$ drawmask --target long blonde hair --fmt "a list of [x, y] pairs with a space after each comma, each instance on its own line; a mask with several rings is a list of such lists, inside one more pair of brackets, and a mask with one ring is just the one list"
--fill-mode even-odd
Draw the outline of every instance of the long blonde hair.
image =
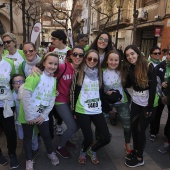
[[81, 86], [83, 84], [84, 74], [84, 70], [86, 63], [86, 59], [88, 55], [92, 52], [96, 53], [98, 57], [98, 62], [96, 66], [94, 67], [97, 67], [98, 71], [99, 84], [99, 88], [103, 87], [102, 86], [102, 74], [100, 66], [100, 62], [99, 53], [95, 50], [91, 49], [93, 50], [89, 50], [86, 54], [80, 67], [79, 74], [77, 82], [77, 84]]

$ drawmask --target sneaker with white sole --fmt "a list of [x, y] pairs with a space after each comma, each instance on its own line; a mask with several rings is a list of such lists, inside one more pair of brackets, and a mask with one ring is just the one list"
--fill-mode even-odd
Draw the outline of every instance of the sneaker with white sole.
[[56, 128], [56, 133], [58, 136], [63, 134], [63, 130], [61, 125], [57, 125]]
[[150, 134], [150, 135], [149, 139], [154, 142], [156, 139], [156, 135]]
[[143, 158], [140, 160], [136, 158], [138, 157], [133, 158], [135, 159], [127, 160], [125, 161], [125, 165], [132, 168], [135, 167], [143, 166], [144, 164]]
[[161, 153], [165, 153], [169, 150], [170, 146], [170, 142], [166, 141], [168, 142], [166, 142], [159, 148], [158, 149], [159, 152]]
[[26, 160], [26, 170], [34, 170], [33, 167], [33, 161], [32, 160], [28, 160], [27, 162]]
[[50, 159], [52, 164], [55, 165], [59, 164], [59, 160], [55, 153], [53, 152], [50, 154], [48, 154], [48, 158]]

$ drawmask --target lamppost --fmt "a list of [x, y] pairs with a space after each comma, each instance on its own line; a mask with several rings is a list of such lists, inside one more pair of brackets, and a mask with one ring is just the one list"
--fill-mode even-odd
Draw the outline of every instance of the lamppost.
[[118, 10], [118, 16], [116, 28], [116, 34], [115, 47], [117, 50], [118, 38], [119, 24], [120, 20], [120, 15], [121, 9], [123, 5], [123, 1], [125, 0], [116, 0], [116, 2]]

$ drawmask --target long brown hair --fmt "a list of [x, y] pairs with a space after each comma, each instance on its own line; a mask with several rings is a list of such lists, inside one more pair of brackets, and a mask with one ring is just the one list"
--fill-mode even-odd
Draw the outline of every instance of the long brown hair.
[[[47, 59], [49, 56], [53, 56], [57, 58], [58, 58], [59, 61], [58, 54], [54, 52], [50, 52], [48, 53], [44, 56], [42, 58], [39, 63], [36, 64], [37, 67], [42, 71], [44, 71], [45, 68], [43, 64], [44, 64], [44, 63]], [[58, 73], [59, 69], [59, 62], [58, 65], [57, 70], [53, 73], [56, 75]]]
[[81, 65], [80, 67], [78, 81], [77, 79], [77, 84], [81, 86], [83, 82], [84, 74], [84, 70], [86, 63], [86, 59], [88, 55], [92, 52], [96, 53], [98, 57], [98, 62], [96, 66], [94, 67], [97, 67], [98, 71], [99, 84], [99, 88], [103, 87], [102, 86], [102, 74], [101, 70], [100, 63], [99, 53], [95, 50], [91, 49], [93, 50], [89, 50], [86, 54], [84, 58], [84, 60]]
[[124, 53], [125, 62], [126, 60], [128, 63], [126, 55], [126, 51], [130, 49], [134, 50], [137, 54], [138, 56], [137, 61], [135, 65], [134, 75], [136, 79], [136, 82], [139, 87], [144, 88], [148, 87], [148, 82], [149, 82], [148, 78], [148, 74], [149, 64], [145, 57], [143, 57], [140, 51], [137, 47], [138, 46], [133, 45], [129, 45], [125, 48]]

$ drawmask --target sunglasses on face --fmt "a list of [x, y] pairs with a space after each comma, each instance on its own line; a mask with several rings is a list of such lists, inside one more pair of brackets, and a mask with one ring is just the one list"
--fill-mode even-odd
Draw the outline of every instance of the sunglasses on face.
[[93, 61], [94, 63], [98, 62], [98, 59], [90, 57], [87, 57], [87, 59], [89, 62]]
[[162, 53], [160, 52], [156, 53], [152, 53], [155, 55], [160, 55]]
[[3, 41], [4, 46], [5, 44], [9, 44], [13, 41], [11, 40], [6, 40], [8, 41]]
[[24, 54], [27, 54], [29, 51], [30, 54], [33, 53], [34, 50], [31, 49], [27, 51], [25, 50], [24, 49]]
[[73, 55], [73, 57], [75, 57], [79, 56], [79, 58], [83, 58], [84, 56], [85, 55], [81, 53], [79, 54], [75, 52], [71, 55]]
[[18, 80], [20, 81], [13, 81], [14, 86], [15, 85], [22, 84], [26, 81], [22, 80]]
[[99, 37], [99, 40], [103, 42], [108, 43], [109, 40], [102, 37]]
[[5, 45], [1, 44], [0, 43], [0, 47], [3, 47]]

